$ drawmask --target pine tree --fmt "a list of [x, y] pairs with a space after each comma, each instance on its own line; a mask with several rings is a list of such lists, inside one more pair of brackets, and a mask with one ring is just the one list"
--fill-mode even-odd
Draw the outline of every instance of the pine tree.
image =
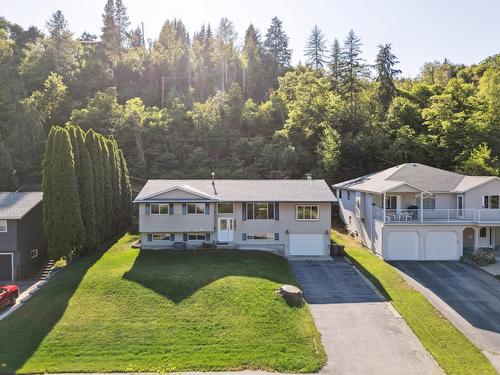
[[112, 65], [116, 64], [120, 57], [121, 43], [121, 38], [120, 31], [116, 22], [116, 8], [114, 0], [108, 0], [105, 6], [104, 10], [104, 14], [102, 15], [103, 23], [101, 39], [108, 62]]
[[60, 10], [57, 10], [46, 23], [46, 26], [49, 32], [50, 37], [54, 43], [54, 59], [55, 67], [56, 71], [60, 71], [61, 66], [60, 66], [62, 50], [65, 48], [65, 45], [69, 38], [71, 38], [71, 33], [68, 28], [68, 24], [63, 14]]
[[327, 50], [326, 43], [324, 35], [321, 31], [317, 25], [315, 25], [308, 39], [304, 53], [306, 60], [306, 65], [315, 69], [323, 68], [326, 63], [326, 56]]
[[130, 23], [128, 15], [126, 6], [123, 4], [122, 0], [116, 0], [115, 5], [115, 15], [114, 15], [116, 27], [119, 37], [119, 44], [120, 48], [124, 48], [127, 40], [128, 30]]
[[333, 90], [337, 93], [340, 93], [340, 88], [342, 76], [344, 69], [342, 65], [341, 51], [338, 40], [335, 38], [332, 47], [330, 60], [329, 65], [330, 76], [331, 78]]
[[262, 59], [263, 49], [260, 34], [251, 23], [246, 31], [245, 36], [242, 57], [243, 74], [242, 87], [244, 99], [249, 97], [259, 101], [263, 100], [265, 95], [265, 89], [263, 89], [263, 75]]
[[288, 48], [289, 39], [284, 30], [283, 31], [282, 21], [275, 16], [272, 19], [270, 27], [267, 31], [264, 43], [265, 51], [267, 62], [278, 68], [280, 74], [286, 69], [291, 66], [291, 58], [292, 50]]
[[384, 45], [378, 45], [379, 50], [376, 59], [375, 67], [377, 74], [376, 80], [379, 84], [377, 91], [377, 96], [382, 109], [382, 114], [385, 114], [391, 102], [397, 91], [394, 82], [395, 79], [402, 71], [393, 67], [399, 62], [391, 50], [391, 44], [386, 44]]

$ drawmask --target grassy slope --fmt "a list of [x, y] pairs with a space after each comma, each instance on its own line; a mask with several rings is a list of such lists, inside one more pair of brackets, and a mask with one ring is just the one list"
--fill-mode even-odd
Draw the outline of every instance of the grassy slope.
[[358, 267], [391, 302], [420, 340], [424, 346], [448, 374], [458, 374], [462, 375], [469, 374], [496, 374], [495, 370], [480, 350], [476, 347], [444, 317], [438, 312], [424, 296], [409, 286], [393, 267], [368, 251], [352, 238], [335, 230], [332, 230], [332, 237], [335, 242], [345, 245], [347, 254]]
[[139, 251], [129, 246], [137, 239], [128, 234], [100, 258], [94, 257], [82, 259], [64, 270], [26, 304], [0, 324], [0, 372], [79, 372], [205, 370], [219, 370], [253, 368], [283, 371], [314, 371], [320, 369], [326, 360], [319, 336], [307, 307], [291, 308], [274, 292], [282, 283], [296, 283], [285, 260], [268, 253], [228, 251], [198, 251], [186, 253]]

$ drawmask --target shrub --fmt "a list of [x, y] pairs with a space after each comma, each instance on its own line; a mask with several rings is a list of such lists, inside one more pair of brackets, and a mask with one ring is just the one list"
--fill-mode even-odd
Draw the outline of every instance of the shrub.
[[493, 254], [492, 249], [488, 248], [479, 248], [475, 250], [474, 250], [472, 254], [472, 261], [476, 264], [480, 266], [484, 266], [495, 263], [496, 261], [494, 253]]

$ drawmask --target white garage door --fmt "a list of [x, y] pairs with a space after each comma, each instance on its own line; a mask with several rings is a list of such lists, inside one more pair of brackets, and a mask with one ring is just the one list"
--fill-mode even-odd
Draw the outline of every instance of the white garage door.
[[289, 239], [289, 251], [290, 255], [325, 255], [324, 235], [312, 234], [290, 234]]
[[384, 257], [388, 260], [418, 260], [419, 238], [418, 233], [414, 231], [394, 231], [388, 233], [387, 240], [386, 256]]
[[441, 232], [437, 231], [430, 231], [425, 234], [425, 260], [458, 260], [457, 243], [457, 236], [456, 232], [452, 231], [446, 231]]

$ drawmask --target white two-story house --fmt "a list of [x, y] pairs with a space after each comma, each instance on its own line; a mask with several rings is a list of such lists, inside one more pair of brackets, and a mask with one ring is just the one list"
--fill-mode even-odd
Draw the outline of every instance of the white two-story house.
[[306, 255], [321, 256], [329, 254], [331, 219], [331, 207], [336, 198], [324, 180], [212, 180], [149, 180], [133, 202], [139, 205], [139, 230], [141, 234], [141, 245], [143, 249], [167, 249], [178, 246], [189, 248], [207, 246], [246, 249], [258, 249], [271, 250], [286, 256], [293, 255]]
[[500, 179], [493, 176], [467, 176], [415, 163], [406, 163], [375, 173], [332, 185], [337, 193], [340, 215], [349, 230], [365, 245], [387, 260], [458, 260], [463, 254], [463, 250], [483, 247], [494, 248], [500, 244]]

